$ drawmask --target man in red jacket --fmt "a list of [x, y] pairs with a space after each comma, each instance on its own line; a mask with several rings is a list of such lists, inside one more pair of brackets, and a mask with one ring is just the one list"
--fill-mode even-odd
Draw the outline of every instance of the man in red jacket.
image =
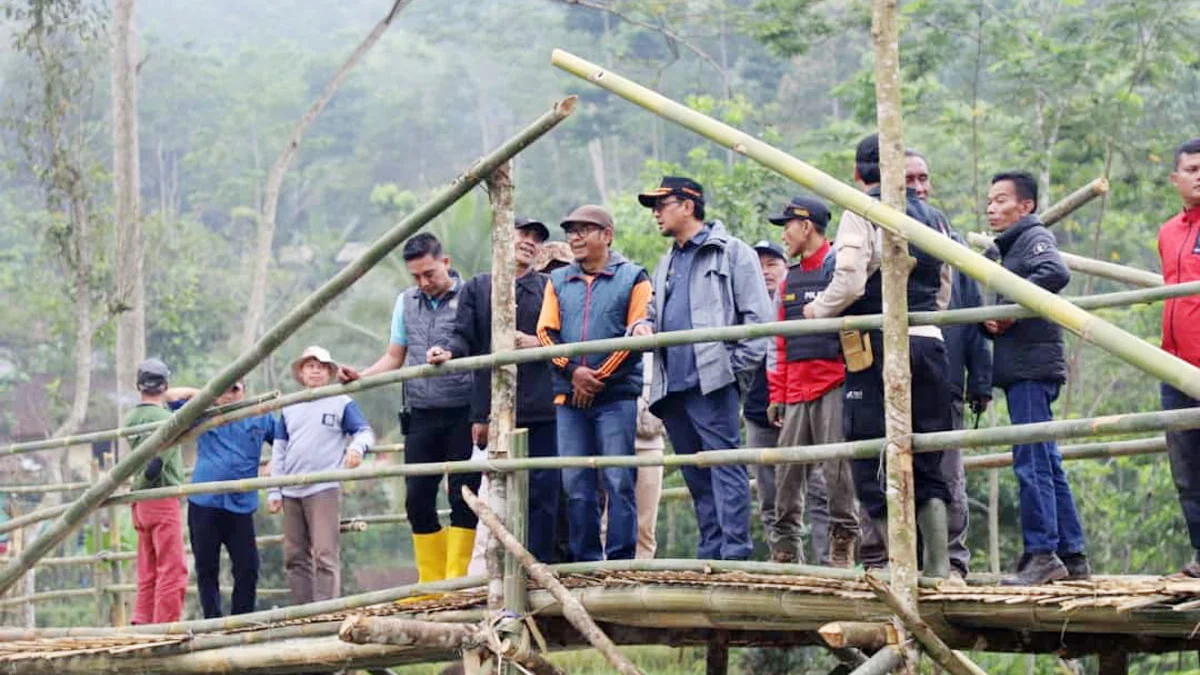
[[[1194, 138], [1180, 145], [1174, 155], [1174, 166], [1169, 178], [1183, 200], [1183, 210], [1165, 223], [1159, 231], [1158, 244], [1164, 278], [1168, 285], [1200, 280], [1200, 138]], [[1200, 430], [1168, 431], [1166, 437], [1171, 467], [1195, 556], [1181, 569], [1181, 575], [1200, 579]], [[1166, 300], [1163, 314], [1162, 349], [1194, 365], [1200, 366], [1200, 297], [1192, 296]], [[1162, 407], [1167, 410], [1200, 406], [1200, 402], [1163, 382], [1161, 386]]]
[[[843, 441], [843, 386], [846, 374], [837, 333], [776, 337], [774, 366], [768, 373], [769, 401], [768, 422], [780, 425], [779, 446], [806, 446]], [[831, 217], [826, 205], [815, 198], [795, 197], [784, 207], [782, 213], [768, 218], [772, 223], [783, 227], [782, 240], [789, 255], [798, 260], [790, 266], [777, 294], [778, 316], [781, 321], [804, 318], [803, 307], [827, 287], [835, 269], [835, 255], [824, 233]], [[804, 562], [801, 536], [811, 464], [786, 464], [776, 467], [775, 519], [770, 543], [774, 562]], [[828, 561], [833, 567], [852, 568], [859, 527], [853, 477], [849, 459], [822, 461], [828, 499], [829, 535]], [[826, 551], [815, 551], [819, 561], [825, 559]]]

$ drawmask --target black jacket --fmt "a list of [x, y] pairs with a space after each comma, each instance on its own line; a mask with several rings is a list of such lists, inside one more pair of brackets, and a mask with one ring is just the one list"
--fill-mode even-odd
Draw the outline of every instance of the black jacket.
[[[970, 397], [991, 397], [992, 381], [992, 354], [986, 339], [976, 326], [969, 324], [957, 324], [942, 327], [949, 366], [949, 381], [954, 399], [961, 399], [965, 393]], [[982, 293], [977, 282], [961, 270], [955, 270], [949, 310], [983, 306]], [[944, 214], [936, 209], [932, 209], [939, 220], [939, 227], [957, 243], [965, 244], [964, 240], [950, 225]]]
[[743, 414], [746, 419], [757, 423], [761, 426], [769, 426], [767, 411], [769, 403], [769, 396], [766, 365], [764, 364], [756, 371], [749, 389], [746, 394], [743, 405]]
[[[1041, 317], [1016, 320], [1004, 333], [994, 336], [993, 382], [996, 387], [1005, 388], [1014, 383], [1027, 380], [1042, 380], [1066, 382], [1066, 367], [1061, 327]], [[1059, 254], [1054, 236], [1034, 215], [1023, 218], [996, 238], [995, 243], [1003, 266], [1023, 278], [1053, 293], [1061, 291], [1070, 281], [1070, 273]]]
[[[466, 282], [460, 294], [453, 335], [446, 347], [456, 358], [491, 353], [491, 274], [485, 273], [477, 275]], [[518, 364], [516, 424], [521, 425], [554, 421], [556, 417], [552, 393], [550, 361]], [[535, 336], [548, 275], [531, 272], [516, 280], [516, 330]], [[490, 403], [491, 370], [476, 370], [471, 401], [471, 422], [476, 423], [488, 423]]]

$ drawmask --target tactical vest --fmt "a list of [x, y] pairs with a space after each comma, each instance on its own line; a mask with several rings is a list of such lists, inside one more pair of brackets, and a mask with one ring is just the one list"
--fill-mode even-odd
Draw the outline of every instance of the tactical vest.
[[[793, 264], [789, 269], [784, 285], [782, 303], [785, 320], [804, 319], [803, 307], [825, 289], [832, 277], [835, 265], [835, 253], [830, 249], [819, 267], [810, 271], [805, 271], [800, 263]], [[821, 333], [806, 335], [794, 335], [785, 338], [786, 358], [788, 362], [811, 360], [836, 360], [840, 354], [840, 342], [837, 333]]]
[[[908, 311], [937, 311], [937, 296], [941, 285], [942, 261], [934, 256], [910, 244], [908, 248], [909, 255], [915, 259], [915, 264], [910, 273], [907, 284]], [[867, 280], [863, 295], [845, 310], [845, 315], [862, 315], [882, 313], [882, 296], [881, 269], [874, 272]], [[906, 214], [933, 229], [940, 231], [934, 213], [927, 205], [910, 195], [906, 202]]]
[[[446, 294], [435, 308], [418, 288], [411, 288], [403, 292], [403, 307], [407, 346], [404, 366], [422, 365], [426, 363], [426, 353], [430, 347], [447, 345], [454, 329], [461, 283]], [[465, 407], [470, 403], [473, 373], [469, 371], [438, 376], [408, 380], [403, 383], [406, 409], [437, 409]]]

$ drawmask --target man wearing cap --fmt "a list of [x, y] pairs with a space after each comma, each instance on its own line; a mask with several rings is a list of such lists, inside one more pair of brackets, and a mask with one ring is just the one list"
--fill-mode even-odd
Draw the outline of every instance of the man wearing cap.
[[[260, 561], [257, 547], [254, 514], [258, 507], [258, 491], [236, 493], [191, 495], [188, 499], [187, 521], [189, 538], [192, 548], [198, 596], [204, 618], [222, 617], [220, 585], [220, 550], [224, 545], [230, 557], [233, 582], [230, 610], [231, 615], [254, 611]], [[233, 421], [206, 431], [198, 437], [195, 468], [192, 477], [192, 483], [248, 479], [258, 477], [263, 444], [273, 445], [276, 422], [274, 415], [267, 413]], [[245, 383], [239, 380], [215, 400], [217, 406], [235, 403], [245, 399]], [[199, 393], [195, 388], [178, 388], [181, 404]]]
[[[772, 422], [768, 417], [769, 401], [768, 372], [776, 370], [774, 348], [768, 350], [765, 361], [757, 372], [743, 403], [743, 417], [746, 427], [746, 443], [751, 448], [777, 447], [782, 419]], [[810, 537], [815, 559], [827, 563], [828, 523], [827, 498], [823, 475], [819, 466], [813, 466], [810, 472], [806, 500], [806, 510], [810, 518]], [[771, 551], [776, 551], [778, 538], [775, 528], [776, 476], [778, 467], [768, 464], [757, 464], [755, 470], [760, 518]], [[780, 244], [767, 240], [761, 240], [754, 245], [766, 285], [773, 301], [788, 271], [787, 254]]]
[[[181, 619], [188, 574], [184, 550], [182, 517], [180, 500], [174, 496], [132, 503], [132, 520], [137, 536], [137, 594], [131, 623], [138, 624], [172, 622]], [[167, 389], [170, 372], [164, 361], [152, 358], [141, 363], [136, 374], [136, 385], [141, 398], [139, 404], [127, 414], [124, 423], [125, 427], [161, 422], [171, 418], [170, 404], [180, 398], [176, 390]], [[175, 444], [150, 461], [141, 473], [135, 475], [132, 485], [133, 491], [181, 485], [185, 477], [180, 446]], [[153, 433], [148, 431], [129, 437], [131, 448], [139, 445]]]
[[[284, 561], [293, 603], [302, 604], [335, 598], [340, 595], [340, 484], [336, 482], [320, 483], [269, 489], [267, 506], [272, 514], [283, 510]], [[271, 461], [271, 477], [356, 468], [374, 442], [374, 433], [357, 404], [346, 394], [288, 405], [283, 409], [275, 427]], [[311, 389], [328, 385], [336, 376], [339, 367], [326, 349], [315, 345], [307, 348], [290, 366], [294, 379], [305, 388]]]
[[[992, 381], [992, 355], [985, 338], [975, 325], [963, 324], [942, 327], [947, 352], [952, 422], [955, 429], [964, 428], [964, 407], [969, 404], [977, 419], [990, 405]], [[950, 489], [952, 499], [948, 506], [949, 558], [952, 572], [965, 579], [969, 571], [970, 551], [965, 539], [969, 516], [966, 480], [961, 449], [944, 450], [942, 471]], [[927, 203], [931, 189], [930, 173], [927, 160], [920, 152], [906, 149], [906, 183], [920, 201]], [[978, 283], [961, 270], [954, 270], [949, 310], [983, 306], [982, 294]], [[939, 230], [961, 244], [966, 242], [950, 225], [945, 213], [931, 206]], [[885, 541], [885, 533], [879, 533], [875, 536], [864, 536], [861, 551], [865, 560], [872, 557], [867, 540]], [[872, 548], [879, 549], [877, 542]]]
[[[514, 240], [516, 324], [516, 343], [512, 346], [518, 349], [540, 346], [535, 332], [548, 276], [533, 270], [532, 265], [550, 232], [542, 222], [518, 217]], [[461, 293], [453, 330], [444, 342], [430, 347], [427, 354], [428, 363], [439, 364], [453, 358], [486, 354], [492, 352], [491, 337], [492, 306], [491, 297], [492, 274], [482, 273], [465, 282]], [[516, 426], [528, 430], [528, 449], [530, 457], [552, 457], [558, 454], [550, 366], [543, 360], [518, 365]], [[528, 548], [541, 562], [553, 562], [558, 498], [561, 478], [558, 469], [542, 469], [529, 471], [529, 501]], [[476, 370], [474, 374], [474, 385], [471, 403], [472, 438], [476, 447], [487, 448], [492, 370]], [[471, 548], [448, 550], [447, 558], [451, 565], [464, 567], [471, 558]]]
[[[654, 276], [655, 297], [646, 319], [635, 326], [633, 335], [768, 322], [772, 304], [753, 248], [731, 235], [720, 221], [705, 222], [703, 186], [688, 178], [666, 176], [658, 188], [639, 195], [639, 203], [652, 210], [662, 235], [675, 240], [669, 251], [661, 257]], [[748, 389], [765, 356], [769, 339], [753, 338], [730, 343], [713, 342], [656, 349], [650, 410], [662, 418], [677, 455], [739, 447], [740, 393]], [[681, 469], [693, 500], [700, 532], [698, 556], [705, 559], [748, 560], [752, 549], [749, 532], [750, 496], [748, 473], [745, 464], [714, 467], [685, 466]]]
[[[883, 301], [880, 267], [883, 235], [877, 226], [847, 209], [842, 215], [834, 244], [836, 266], [826, 288], [802, 308], [806, 319], [882, 313]], [[882, 334], [877, 330], [841, 332], [840, 337], [845, 368], [843, 421], [846, 440], [885, 438]], [[934, 325], [909, 327], [912, 430], [917, 433], [950, 430], [951, 425], [946, 353], [940, 329]], [[942, 452], [914, 453], [913, 466], [917, 515], [923, 543], [925, 575], [945, 577], [948, 573], [947, 540], [947, 505], [952, 497], [941, 470]], [[909, 311], [945, 310], [951, 295], [951, 268], [933, 256], [910, 244], [908, 253], [916, 260], [906, 283]], [[886, 503], [882, 482], [881, 457], [853, 461], [854, 480], [859, 499], [872, 520], [886, 519]], [[877, 133], [862, 139], [856, 148], [854, 178], [868, 195], [879, 199], [881, 182]], [[908, 189], [906, 209], [909, 216], [937, 230], [935, 215]]]
[[[629, 327], [644, 318], [652, 292], [646, 271], [611, 249], [614, 231], [612, 217], [602, 206], [586, 205], [576, 209], [561, 223], [576, 262], [553, 271], [546, 286], [537, 329], [538, 339], [546, 346], [625, 336]], [[642, 390], [642, 360], [626, 351], [552, 359], [559, 453], [563, 456], [634, 456], [638, 398]], [[614, 467], [601, 469], [571, 468], [561, 471], [567, 500], [569, 551], [574, 562], [608, 559], [631, 559], [635, 557], [638, 529], [634, 467]], [[607, 535], [602, 547], [600, 534], [599, 479], [607, 496]]]
[[[769, 419], [782, 423], [779, 444], [786, 447], [835, 443], [843, 441], [842, 397], [845, 368], [837, 333], [775, 337], [775, 366], [769, 373], [770, 395]], [[778, 320], [804, 319], [803, 308], [825, 289], [834, 273], [836, 258], [824, 234], [831, 214], [822, 201], [803, 196], [793, 198], [770, 222], [783, 227], [782, 240], [789, 255], [798, 260], [789, 269], [779, 292]], [[832, 567], [852, 567], [859, 528], [850, 461], [844, 459], [821, 462], [827, 491], [830, 528], [828, 559]], [[803, 562], [802, 534], [805, 499], [813, 466], [806, 464], [785, 464], [777, 468], [775, 542], [772, 551], [773, 559], [780, 562]], [[817, 551], [823, 559], [827, 551]]]
[[[411, 237], [402, 248], [405, 264], [416, 285], [399, 293], [393, 312], [390, 342], [385, 353], [371, 366], [360, 373], [344, 366], [338, 375], [342, 382], [427, 362], [430, 347], [448, 344], [454, 331], [463, 283], [437, 238], [426, 232]], [[400, 420], [405, 443], [405, 464], [469, 460], [472, 450], [470, 403], [472, 399], [474, 376], [471, 371], [404, 381], [404, 397]], [[413, 531], [414, 552], [421, 584], [464, 575], [474, 541], [477, 518], [462, 498], [462, 485], [479, 490], [481, 474], [449, 474], [450, 528], [443, 528], [436, 511], [442, 475], [406, 476], [406, 512]]]

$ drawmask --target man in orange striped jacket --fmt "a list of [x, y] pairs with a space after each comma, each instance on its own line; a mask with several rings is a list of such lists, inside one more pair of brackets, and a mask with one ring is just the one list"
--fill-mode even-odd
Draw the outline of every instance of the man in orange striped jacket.
[[[547, 284], [537, 330], [540, 342], [545, 346], [625, 336], [628, 327], [645, 318], [652, 290], [646, 270], [611, 250], [614, 228], [611, 215], [603, 207], [588, 205], [577, 208], [561, 223], [576, 262], [553, 271]], [[553, 359], [558, 446], [560, 456], [634, 456], [638, 399], [643, 387], [641, 360], [625, 351]], [[564, 469], [562, 475], [567, 504], [570, 555], [575, 562], [634, 558], [637, 543], [636, 470], [632, 466], [600, 469]], [[607, 495], [607, 538], [603, 547], [600, 538], [599, 479]]]

